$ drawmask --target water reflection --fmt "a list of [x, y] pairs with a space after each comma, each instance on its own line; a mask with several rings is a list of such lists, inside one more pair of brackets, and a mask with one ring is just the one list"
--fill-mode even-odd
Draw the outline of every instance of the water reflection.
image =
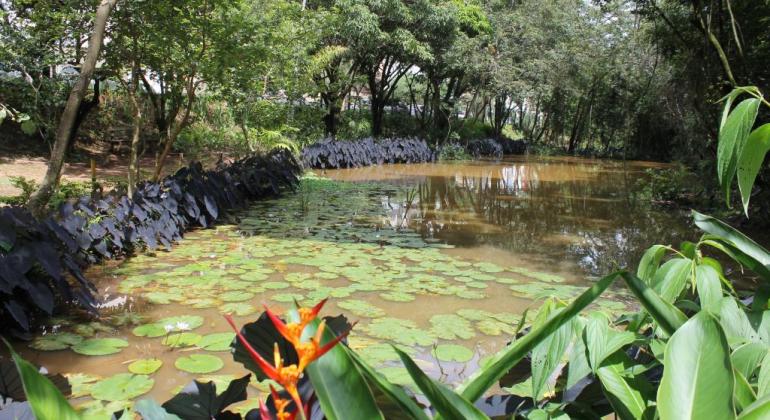
[[327, 176], [335, 179], [353, 181], [384, 181], [416, 190], [415, 199], [410, 206], [408, 200], [397, 202], [391, 196], [380, 196], [383, 208], [390, 217], [392, 227], [405, 223], [424, 237], [463, 247], [492, 246], [517, 253], [527, 253], [546, 261], [569, 259], [577, 263], [590, 274], [599, 275], [617, 267], [634, 267], [646, 247], [656, 243], [677, 243], [693, 236], [685, 212], [661, 210], [651, 207], [648, 202], [639, 198], [638, 178], [645, 176], [644, 169], [650, 167], [649, 163], [567, 159], [517, 159], [494, 163], [458, 163], [415, 165], [393, 165], [326, 172]]

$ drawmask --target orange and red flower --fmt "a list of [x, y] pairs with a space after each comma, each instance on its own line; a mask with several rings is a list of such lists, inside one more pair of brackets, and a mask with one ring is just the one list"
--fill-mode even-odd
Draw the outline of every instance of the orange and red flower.
[[[293, 345], [299, 359], [298, 364], [285, 365], [279, 350], [278, 343], [275, 343], [273, 365], [264, 359], [248, 342], [236, 326], [230, 314], [224, 316], [236, 333], [240, 342], [247, 350], [249, 354], [266, 376], [280, 384], [289, 395], [297, 407], [295, 411], [290, 414], [287, 410], [289, 401], [279, 398], [279, 394], [270, 386], [277, 413], [277, 420], [294, 420], [300, 411], [305, 419], [309, 408], [303, 405], [298, 390], [298, 383], [306, 367], [329, 351], [348, 334], [350, 329], [322, 346], [321, 342], [326, 326], [325, 321], [321, 321], [316, 330], [315, 334], [306, 341], [302, 341], [302, 335], [306, 326], [314, 321], [326, 301], [326, 298], [312, 308], [298, 308], [299, 322], [286, 323], [265, 306], [268, 317], [282, 336]], [[271, 419], [267, 410], [260, 401], [260, 411], [262, 419]]]

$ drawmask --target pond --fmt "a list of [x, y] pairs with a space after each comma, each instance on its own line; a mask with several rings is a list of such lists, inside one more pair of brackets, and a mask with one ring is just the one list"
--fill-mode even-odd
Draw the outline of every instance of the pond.
[[[305, 177], [295, 194], [257, 203], [238, 214], [233, 224], [192, 232], [170, 252], [161, 251], [89, 270], [103, 296], [119, 305], [105, 308], [102, 321], [78, 323], [71, 319], [58, 319], [22, 353], [27, 358], [51, 371], [68, 373], [77, 405], [89, 407], [93, 415], [111, 412], [143, 394], [164, 402], [194, 379], [223, 381], [242, 376], [247, 371], [232, 360], [227, 348], [233, 336], [221, 314], [232, 313], [239, 324], [253, 321], [266, 305], [276, 309], [287, 309], [295, 300], [306, 306], [330, 296], [324, 315], [342, 314], [357, 322], [348, 344], [395, 383], [410, 383], [389, 343], [405, 348], [432, 376], [446, 383], [459, 383], [509, 341], [527, 308], [536, 308], [545, 297], [570, 300], [599, 276], [617, 267], [634, 267], [642, 252], [653, 243], [676, 243], [695, 236], [685, 212], [653, 208], [639, 193], [646, 170], [661, 167], [654, 163], [518, 157], [498, 161], [382, 166], [342, 170], [318, 171]], [[621, 288], [613, 288], [593, 308], [615, 313], [633, 304], [631, 296]], [[265, 384], [253, 383], [253, 396], [265, 392]], [[245, 410], [257, 402], [253, 399], [239, 408]]]

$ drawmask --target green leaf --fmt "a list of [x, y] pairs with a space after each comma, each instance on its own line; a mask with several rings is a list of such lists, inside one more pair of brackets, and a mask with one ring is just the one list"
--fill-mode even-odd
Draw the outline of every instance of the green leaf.
[[591, 367], [594, 372], [601, 366], [604, 359], [613, 354], [624, 346], [633, 342], [635, 338], [634, 333], [627, 331], [616, 331], [610, 328], [608, 321], [605, 317], [601, 316], [592, 316], [588, 318], [586, 326], [583, 332], [583, 339], [588, 350], [588, 360]]
[[756, 370], [758, 369], [768, 353], [768, 348], [764, 343], [758, 342], [751, 342], [740, 346], [733, 351], [731, 355], [731, 362], [736, 370], [746, 378], [751, 378]]
[[235, 337], [235, 333], [229, 332], [223, 333], [215, 333], [203, 336], [197, 344], [198, 347], [208, 351], [230, 351], [230, 346]]
[[716, 218], [693, 211], [693, 216], [695, 224], [701, 229], [706, 232], [717, 237], [719, 241], [726, 245], [730, 246], [729, 250], [736, 254], [730, 256], [763, 277], [765, 281], [770, 282], [770, 253], [765, 249], [754, 241], [746, 236], [742, 233]]
[[757, 398], [756, 394], [746, 378], [740, 372], [733, 368], [734, 375], [735, 377], [734, 402], [736, 406], [739, 410], [752, 404]]
[[719, 180], [729, 205], [730, 188], [734, 177], [735, 177], [738, 157], [741, 156], [744, 146], [755, 121], [760, 103], [759, 99], [753, 98], [743, 100], [740, 104], [739, 103], [729, 115], [724, 125], [720, 130], [717, 154], [717, 167]]
[[129, 372], [136, 374], [148, 375], [155, 372], [162, 366], [163, 362], [159, 359], [153, 358], [148, 359], [140, 359], [133, 362], [128, 365]]
[[606, 392], [612, 396], [610, 400], [614, 409], [621, 419], [638, 419], [651, 417], [651, 413], [648, 409], [652, 387], [642, 376], [638, 377], [625, 377], [624, 374], [625, 369], [624, 362], [628, 358], [621, 352], [617, 352], [607, 359], [597, 370], [597, 375], [601, 382]]
[[532, 398], [536, 401], [538, 401], [543, 392], [547, 382], [559, 364], [573, 337], [573, 322], [565, 322], [562, 326], [544, 339], [533, 348], [531, 365], [532, 375]]
[[761, 166], [764, 161], [766, 155], [770, 149], [770, 123], [767, 123], [752, 131], [748, 138], [741, 154], [738, 159], [737, 165], [738, 167], [737, 171], [738, 181], [740, 191], [745, 214], [748, 216], [748, 207], [752, 189]]
[[95, 399], [107, 401], [123, 401], [133, 399], [150, 391], [154, 385], [154, 380], [146, 375], [137, 375], [129, 373], [121, 373], [100, 381], [94, 384], [91, 390], [91, 396]]
[[6, 344], [19, 372], [26, 397], [36, 418], [41, 419], [79, 420], [80, 416], [69, 404], [66, 399], [50, 380], [38, 372], [37, 368], [21, 358], [6, 340]]
[[37, 130], [37, 125], [31, 120], [26, 120], [22, 122], [21, 121], [20, 127], [23, 133], [29, 136], [34, 135]]
[[632, 274], [623, 272], [622, 276], [630, 290], [637, 298], [645, 309], [653, 318], [666, 334], [671, 335], [683, 324], [686, 322], [687, 318], [681, 311], [670, 303], [662, 299], [654, 290]]
[[432, 353], [436, 358], [436, 359], [441, 361], [458, 362], [462, 363], [470, 361], [473, 358], [474, 352], [466, 347], [461, 345], [453, 344], [439, 344], [433, 349]]
[[175, 367], [180, 370], [191, 373], [198, 374], [203, 374], [218, 371], [224, 367], [224, 362], [219, 357], [205, 354], [191, 354], [193, 355], [178, 358], [175, 362]]
[[753, 327], [745, 312], [739, 306], [735, 299], [731, 296], [726, 296], [721, 300], [719, 315], [719, 320], [726, 335], [729, 343], [734, 344], [759, 341], [760, 337]]
[[364, 376], [370, 385], [375, 386], [387, 396], [412, 418], [419, 420], [428, 420], [428, 416], [423, 411], [406, 393], [402, 388], [389, 382], [379, 373], [370, 366], [355, 352], [349, 349], [344, 348]]
[[770, 394], [770, 357], [765, 357], [762, 362], [760, 368], [759, 372], [757, 376], [757, 394], [760, 398]]
[[[324, 414], [329, 420], [355, 418], [382, 419], [383, 415], [378, 409], [373, 396], [364, 378], [345, 349], [338, 344], [323, 356], [309, 365], [305, 370], [314, 388]], [[305, 329], [303, 333], [303, 339], [308, 339], [314, 335], [319, 324], [319, 320], [314, 320]], [[336, 336], [327, 327], [323, 332], [322, 343], [330, 342]], [[290, 322], [296, 322], [300, 319], [296, 310], [289, 310], [288, 317]]]
[[662, 420], [679, 420], [712, 418], [727, 419], [734, 418], [733, 392], [735, 379], [730, 361], [727, 341], [719, 324], [708, 312], [699, 312], [672, 335], [667, 345], [664, 358], [664, 371], [657, 397], [658, 410]]
[[579, 296], [569, 305], [560, 312], [546, 321], [543, 325], [531, 331], [523, 337], [518, 339], [496, 354], [486, 366], [476, 371], [464, 384], [459, 387], [459, 391], [466, 400], [476, 401], [506, 373], [534, 348], [541, 341], [568, 322], [587, 306], [599, 297], [621, 273], [616, 272], [601, 279]]
[[483, 413], [470, 402], [429, 377], [420, 369], [408, 355], [394, 346], [395, 349], [413, 380], [430, 402], [439, 415], [448, 419], [489, 419]]
[[762, 420], [766, 419], [770, 417], [770, 394], [763, 396], [747, 407], [743, 410], [738, 418], [740, 420]]
[[116, 338], [96, 338], [85, 340], [73, 346], [72, 349], [75, 353], [91, 356], [97, 356], [114, 354], [119, 352], [124, 348], [128, 346], [128, 342], [124, 340]]
[[697, 265], [695, 272], [697, 292], [700, 299], [701, 309], [710, 311], [713, 313], [718, 313], [723, 294], [718, 272], [711, 265]]
[[690, 277], [692, 265], [692, 260], [684, 258], [677, 258], [667, 261], [656, 274], [653, 280], [654, 289], [659, 293], [661, 297], [668, 302], [673, 303], [680, 296]]
[[165, 420], [181, 420], [178, 416], [169, 413], [160, 405], [156, 401], [149, 399], [144, 399], [137, 402], [134, 406], [134, 410], [138, 412], [141, 415], [142, 419]]
[[656, 272], [665, 253], [666, 247], [662, 245], [654, 245], [646, 250], [641, 259], [637, 271], [637, 276], [646, 283], [650, 284]]

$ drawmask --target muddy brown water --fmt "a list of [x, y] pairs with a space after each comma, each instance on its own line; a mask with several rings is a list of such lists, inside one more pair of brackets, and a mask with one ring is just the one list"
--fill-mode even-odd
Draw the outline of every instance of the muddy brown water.
[[[386, 165], [355, 169], [315, 171], [315, 175], [340, 182], [318, 193], [301, 188], [295, 195], [259, 203], [239, 214], [241, 223], [192, 232], [170, 252], [163, 251], [89, 269], [88, 274], [106, 298], [127, 296], [130, 303], [119, 310], [135, 310], [147, 323], [178, 315], [201, 316], [204, 322], [192, 332], [201, 335], [230, 331], [220, 314], [235, 311], [240, 324], [254, 320], [264, 304], [282, 311], [295, 298], [308, 305], [334, 292], [324, 314], [343, 314], [359, 323], [351, 335], [351, 347], [377, 349], [366, 356], [395, 382], [408, 382], [399, 363], [376, 346], [381, 343], [398, 343], [411, 350], [418, 363], [433, 376], [452, 384], [458, 383], [510, 340], [503, 324], [511, 325], [526, 308], [536, 308], [544, 297], [553, 296], [568, 300], [599, 276], [617, 267], [633, 267], [645, 249], [656, 243], [674, 244], [697, 237], [685, 211], [653, 208], [639, 193], [645, 170], [663, 168], [661, 164], [563, 158], [514, 157], [497, 162], [485, 161], [407, 165]], [[89, 381], [127, 372], [127, 366], [132, 360], [156, 357], [164, 363], [150, 378], [155, 382], [147, 395], [163, 402], [195, 378], [229, 379], [246, 373], [226, 352], [209, 352], [194, 346], [172, 349], [163, 344], [163, 337], [150, 338], [133, 335], [131, 326], [95, 335], [124, 339], [128, 345], [115, 355], [85, 356], [69, 350], [39, 351], [22, 344], [16, 345], [26, 358], [52, 371], [86, 375]], [[222, 359], [225, 367], [208, 374], [187, 373], [174, 367], [177, 359], [193, 354], [210, 354]], [[621, 288], [613, 288], [596, 308], [615, 312], [633, 305], [631, 297]], [[75, 403], [93, 407], [86, 384]], [[404, 337], [404, 330], [429, 335], [427, 341]], [[361, 316], [361, 305], [378, 313]], [[450, 355], [437, 357], [438, 345]], [[289, 226], [284, 230], [272, 230], [271, 226]], [[256, 383], [252, 395], [261, 393]]]

